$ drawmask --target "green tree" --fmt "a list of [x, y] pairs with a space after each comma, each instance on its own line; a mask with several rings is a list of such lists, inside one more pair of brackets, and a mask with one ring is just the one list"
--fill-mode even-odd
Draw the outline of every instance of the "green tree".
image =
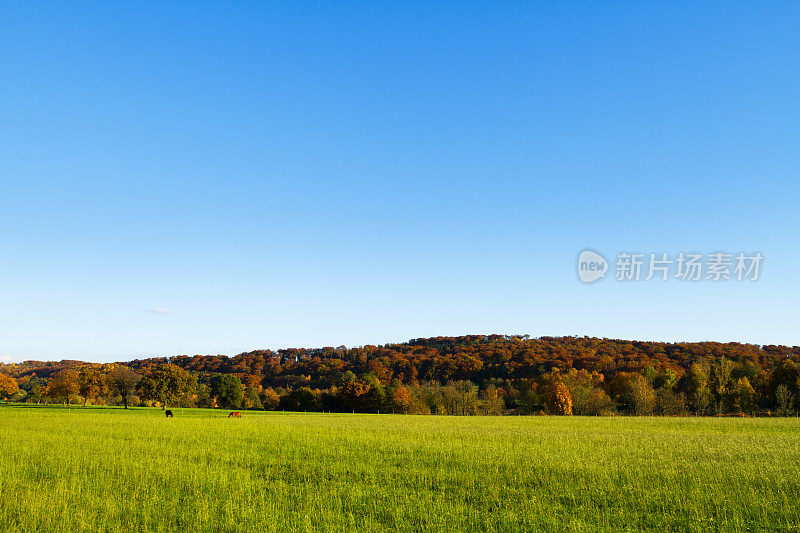
[[668, 368], [664, 373], [657, 376], [652, 382], [654, 389], [667, 389], [672, 390], [677, 381], [677, 375], [675, 371]]
[[197, 385], [196, 377], [178, 366], [168, 363], [164, 363], [142, 378], [140, 385], [141, 397], [160, 402], [163, 409], [180, 399], [182, 399], [195, 392]]
[[513, 398], [517, 408], [524, 414], [532, 414], [543, 410], [543, 402], [539, 392], [539, 385], [532, 379], [519, 380], [515, 389], [512, 390]]
[[726, 400], [729, 411], [735, 413], [745, 413], [752, 414], [754, 410], [756, 394], [747, 377], [742, 377], [737, 380], [735, 384], [729, 389]]
[[610, 397], [600, 386], [604, 380], [604, 376], [597, 372], [589, 372], [585, 370], [577, 371], [573, 369], [560, 377], [568, 387], [572, 401], [572, 414], [593, 416], [613, 414], [614, 404]]
[[711, 372], [709, 376], [709, 385], [715, 397], [715, 409], [718, 414], [724, 412], [725, 403], [725, 399], [730, 389], [736, 385], [732, 382], [733, 363], [723, 356], [716, 364], [712, 365]]
[[708, 386], [708, 374], [703, 366], [697, 363], [693, 363], [688, 370], [686, 377], [686, 390], [691, 406], [696, 413], [702, 415], [707, 413], [711, 400], [711, 393]]
[[244, 394], [242, 403], [244, 408], [249, 409], [263, 409], [264, 407], [261, 401], [258, 393], [254, 387], [247, 386], [244, 390]]
[[476, 414], [477, 401], [478, 397], [478, 387], [468, 380], [460, 380], [462, 381], [450, 382], [442, 389], [442, 396], [447, 414], [456, 415], [469, 415]]
[[630, 383], [630, 394], [632, 413], [638, 416], [651, 415], [655, 407], [655, 393], [649, 382], [643, 376], [635, 375]]
[[130, 401], [135, 396], [137, 386], [141, 379], [141, 376], [129, 367], [120, 365], [115, 367], [107, 376], [108, 383], [112, 390], [120, 396], [123, 402], [124, 408], [127, 409]]
[[649, 381], [641, 374], [624, 372], [615, 376], [609, 383], [613, 399], [629, 414], [640, 416], [652, 414], [653, 410], [655, 409], [656, 399], [655, 393]]
[[319, 396], [318, 391], [314, 391], [307, 387], [301, 387], [294, 390], [287, 395], [281, 398], [283, 408], [292, 411], [315, 411], [319, 409]]
[[648, 382], [653, 386], [659, 375], [658, 373], [652, 365], [648, 365], [642, 372], [642, 374]]
[[434, 414], [447, 414], [447, 410], [443, 394], [443, 388], [440, 383], [433, 381], [426, 381], [421, 383], [415, 392], [418, 399], [418, 403], [425, 406], [417, 412], [428, 412]]
[[215, 407], [215, 400], [212, 396], [210, 386], [206, 383], [198, 382], [195, 393], [195, 405], [200, 408], [211, 408]]
[[348, 383], [354, 381], [358, 379], [356, 375], [352, 371], [348, 370], [339, 376], [338, 382], [341, 387]]
[[775, 395], [778, 412], [783, 416], [789, 416], [791, 413], [794, 400], [794, 396], [786, 385], [782, 384], [776, 388]]
[[363, 408], [370, 412], [379, 412], [382, 410], [386, 411], [386, 392], [385, 387], [377, 377], [370, 373], [362, 375], [362, 379], [369, 387], [369, 389], [363, 398], [364, 403]]
[[27, 402], [39, 404], [46, 398], [47, 384], [45, 379], [33, 377], [23, 383], [20, 383], [21, 388], [25, 390], [26, 394], [25, 401]]
[[573, 414], [589, 416], [599, 416], [614, 414], [614, 403], [605, 391], [598, 387], [593, 387], [580, 384], [569, 388], [573, 403]]
[[656, 390], [656, 396], [655, 411], [657, 414], [669, 416], [680, 415], [685, 415], [687, 411], [685, 396], [683, 392], [675, 393], [671, 388], [663, 387]]
[[489, 383], [480, 393], [479, 399], [481, 408], [481, 413], [487, 415], [500, 415], [505, 407], [505, 403], [503, 399], [495, 385]]
[[228, 374], [213, 376], [209, 383], [212, 396], [216, 398], [219, 406], [225, 409], [237, 409], [241, 408], [244, 394], [243, 386], [238, 377]]

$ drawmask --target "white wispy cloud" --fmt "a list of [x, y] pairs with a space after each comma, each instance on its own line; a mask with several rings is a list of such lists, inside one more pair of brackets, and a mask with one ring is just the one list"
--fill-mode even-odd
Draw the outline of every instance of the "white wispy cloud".
[[148, 313], [152, 313], [164, 315], [169, 315], [174, 314], [174, 311], [169, 309], [159, 308], [154, 308], [152, 309], [148, 309], [147, 311]]
[[12, 357], [8, 355], [0, 355], [0, 363], [11, 363], [12, 361]]

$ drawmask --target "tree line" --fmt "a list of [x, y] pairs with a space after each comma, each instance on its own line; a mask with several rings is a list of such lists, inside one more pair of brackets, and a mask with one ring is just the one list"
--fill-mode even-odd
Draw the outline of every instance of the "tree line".
[[730, 343], [658, 343], [582, 337], [530, 337], [522, 335], [476, 335], [409, 340], [405, 343], [374, 346], [307, 349], [261, 350], [233, 356], [197, 356], [157, 357], [112, 364], [93, 364], [76, 361], [45, 362], [29, 361], [20, 364], [0, 365], [0, 399], [34, 403], [73, 403], [130, 406], [187, 406], [236, 409], [474, 415], [527, 414], [580, 415], [793, 415], [800, 406], [800, 347]]

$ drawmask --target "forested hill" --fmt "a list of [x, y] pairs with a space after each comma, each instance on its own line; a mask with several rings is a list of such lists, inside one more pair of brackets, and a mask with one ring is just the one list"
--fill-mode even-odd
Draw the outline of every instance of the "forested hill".
[[304, 349], [260, 350], [233, 356], [182, 356], [141, 359], [117, 364], [93, 364], [76, 361], [34, 362], [0, 366], [0, 400], [35, 402], [46, 401], [146, 405], [178, 404], [187, 406], [267, 409], [466, 414], [539, 413], [562, 414], [748, 414], [793, 413], [800, 397], [800, 347], [709, 342], [691, 343], [644, 342], [583, 337], [540, 337], [493, 335], [472, 335], [457, 337], [436, 337], [380, 346]]
[[[350, 371], [356, 374], [371, 373], [382, 379], [397, 379], [404, 383], [426, 380], [445, 382], [451, 380], [469, 380], [478, 383], [491, 379], [518, 379], [535, 377], [554, 369], [595, 371], [608, 376], [620, 372], [639, 372], [649, 367], [660, 370], [674, 370], [680, 377], [693, 363], [708, 364], [724, 357], [735, 363], [752, 365], [760, 370], [768, 371], [788, 358], [800, 364], [800, 346], [764, 345], [713, 342], [673, 343], [622, 340], [590, 337], [549, 337], [531, 338], [526, 335], [469, 335], [456, 337], [438, 337], [414, 339], [404, 343], [349, 348], [345, 347], [297, 348], [277, 350], [258, 350], [229, 357], [222, 355], [202, 355], [146, 358], [123, 363], [138, 371], [168, 362], [194, 372], [232, 374], [245, 378], [252, 376], [266, 386], [290, 386], [298, 381], [322, 387], [334, 384], [343, 372]], [[14, 366], [17, 374], [32, 373], [44, 378], [62, 367], [84, 364], [78, 361], [66, 360], [58, 362], [29, 361]]]

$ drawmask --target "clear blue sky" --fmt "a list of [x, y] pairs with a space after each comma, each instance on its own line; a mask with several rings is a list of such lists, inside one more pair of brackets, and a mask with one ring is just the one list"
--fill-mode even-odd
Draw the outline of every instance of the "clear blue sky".
[[[712, 340], [800, 344], [800, 213], [800, 3], [427, 2], [299, 3], [227, 2], [4, 2], [0, 8], [0, 358], [7, 360], [75, 358], [102, 362], [157, 355], [234, 353], [257, 348], [378, 344], [428, 336], [494, 332], [668, 340]], [[759, 251], [765, 256], [761, 280], [748, 283], [614, 282], [583, 285], [576, 278], [575, 257], [587, 246], [614, 257], [618, 252]]]

